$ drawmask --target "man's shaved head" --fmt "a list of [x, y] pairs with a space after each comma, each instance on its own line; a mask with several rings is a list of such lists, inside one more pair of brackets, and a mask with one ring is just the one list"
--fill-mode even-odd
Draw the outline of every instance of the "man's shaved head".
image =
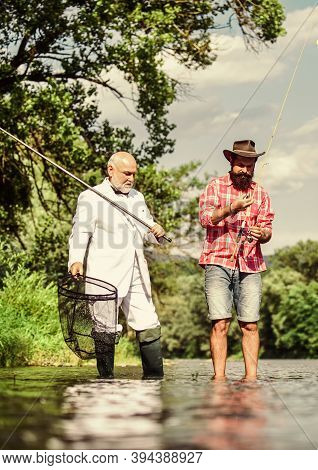
[[107, 167], [110, 183], [123, 193], [128, 194], [131, 188], [133, 187], [136, 173], [137, 171], [137, 164], [135, 158], [128, 152], [121, 151], [113, 154], [108, 161]]
[[129, 153], [127, 152], [121, 151], [113, 154], [110, 158], [107, 165], [108, 167], [111, 165], [115, 166], [117, 168], [123, 164], [133, 164], [137, 165], [136, 162], [135, 158]]

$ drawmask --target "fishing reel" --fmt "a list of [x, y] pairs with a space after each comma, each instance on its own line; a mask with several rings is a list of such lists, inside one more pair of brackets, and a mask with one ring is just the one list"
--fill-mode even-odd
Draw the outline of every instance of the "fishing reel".
[[246, 240], [250, 243], [252, 243], [254, 239], [253, 238], [249, 229], [248, 228], [246, 235]]

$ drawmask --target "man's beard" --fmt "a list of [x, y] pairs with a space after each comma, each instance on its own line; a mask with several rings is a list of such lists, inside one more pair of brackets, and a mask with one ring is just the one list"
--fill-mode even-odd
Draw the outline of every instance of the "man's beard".
[[126, 186], [123, 184], [117, 184], [116, 186], [112, 180], [111, 183], [112, 186], [115, 190], [115, 192], [123, 194], [128, 195], [131, 189], [133, 189], [135, 182], [132, 183], [132, 185]]
[[117, 188], [120, 192], [124, 194], [128, 194], [129, 193], [132, 188], [133, 190], [134, 184], [130, 185], [132, 186], [121, 185], [117, 186]]
[[238, 190], [247, 190], [250, 186], [254, 173], [254, 172], [250, 175], [251, 174], [241, 173], [234, 173], [232, 169], [230, 172], [230, 176], [233, 183], [234, 188]]

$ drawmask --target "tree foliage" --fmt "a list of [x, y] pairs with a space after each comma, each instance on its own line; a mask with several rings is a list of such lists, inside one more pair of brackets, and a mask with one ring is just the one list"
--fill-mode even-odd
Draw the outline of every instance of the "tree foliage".
[[[196, 236], [197, 201], [191, 194], [201, 185], [192, 175], [195, 165], [191, 164], [167, 171], [156, 167], [160, 157], [173, 151], [174, 142], [170, 134], [175, 125], [168, 120], [169, 107], [183, 92], [185, 85], [167, 73], [166, 62], [172, 60], [190, 69], [206, 68], [216, 60], [217, 52], [212, 36], [219, 29], [238, 25], [248, 47], [258, 50], [262, 45], [271, 44], [283, 33], [284, 12], [278, 0], [150, 0], [143, 1], [67, 0], [1, 0], [0, 5], [0, 125], [92, 185], [98, 184], [104, 176], [107, 159], [114, 151], [127, 150], [136, 156], [140, 167], [137, 188], [144, 192], [149, 206], [156, 219], [179, 238]], [[1, 247], [0, 307], [3, 317], [0, 362], [8, 365], [7, 354], [15, 355], [21, 363], [28, 363], [38, 345], [44, 348], [45, 336], [52, 335], [51, 351], [60, 346], [60, 337], [56, 340], [56, 319], [51, 323], [49, 314], [53, 307], [54, 288], [50, 283], [65, 272], [67, 253], [67, 240], [78, 194], [80, 190], [76, 183], [3, 135], [0, 140], [0, 235], [7, 243]], [[193, 260], [171, 258], [168, 262], [154, 259], [151, 264], [154, 293], [163, 324], [165, 353], [171, 356], [181, 355], [189, 357], [208, 354], [209, 325], [206, 318], [207, 310], [203, 293], [203, 273]], [[102, 117], [97, 95], [101, 89], [111, 94], [142, 121], [148, 137], [137, 145], [133, 131], [127, 127], [114, 127], [108, 119]], [[236, 344], [230, 346], [230, 352], [237, 352], [238, 332], [235, 328], [231, 334]], [[27, 327], [28, 321], [37, 330], [35, 341]], [[26, 251], [17, 251], [12, 234]], [[278, 323], [270, 326], [274, 336], [280, 329]], [[27, 293], [24, 307], [21, 291]], [[40, 294], [31, 299], [36, 288]], [[283, 347], [274, 341], [273, 347]]]
[[276, 251], [274, 256], [271, 257], [270, 261], [272, 268], [276, 269], [288, 267], [299, 273], [309, 282], [314, 280], [318, 282], [318, 241], [310, 240], [298, 242], [295, 246], [280, 249]]
[[[230, 27], [234, 16], [248, 42], [252, 40], [258, 44], [274, 42], [284, 31], [282, 27], [284, 16], [281, 4], [277, 0], [240, 1], [219, 1], [205, 0], [198, 2], [187, 0], [116, 1], [94, 0], [3, 0], [0, 4], [0, 115], [1, 125], [41, 152], [94, 184], [104, 169], [108, 156], [116, 150], [123, 149], [134, 153], [142, 165], [157, 162], [162, 155], [172, 151], [174, 143], [169, 134], [174, 126], [166, 119], [169, 107], [183, 86], [165, 70], [165, 59], [171, 58], [189, 68], [201, 68], [209, 65], [217, 58], [210, 33], [221, 27]], [[55, 211], [58, 219], [65, 217], [61, 208], [70, 211], [75, 192], [73, 183], [48, 165], [40, 163], [35, 157], [2, 135], [0, 146], [1, 164], [0, 217], [6, 224], [6, 230], [22, 241], [20, 235], [23, 228], [21, 213], [32, 207], [34, 186], [45, 210]], [[150, 137], [138, 146], [134, 144], [134, 135], [128, 128], [113, 128], [107, 119], [102, 120], [97, 100], [97, 87], [102, 87], [136, 112], [145, 125]], [[127, 97], [114, 78], [120, 75], [130, 90]]]
[[[14, 133], [31, 146], [63, 166], [67, 163], [68, 168], [91, 184], [97, 184], [105, 170], [105, 154], [109, 155], [109, 148], [129, 148], [135, 151], [132, 142], [133, 135], [129, 129], [113, 129], [106, 120], [98, 128], [94, 128], [100, 113], [94, 98], [97, 92], [93, 89], [85, 89], [81, 83], [65, 84], [50, 80], [45, 87], [35, 88], [27, 86], [17, 87], [10, 93], [0, 96], [0, 118], [3, 123], [10, 117], [11, 126], [15, 127]], [[73, 211], [74, 201], [79, 188], [72, 179], [42, 160], [31, 152], [20, 147], [17, 152], [15, 143], [8, 138], [3, 138], [0, 143], [1, 160], [0, 175], [1, 180], [0, 199], [2, 210], [0, 215], [6, 222], [6, 231], [17, 234], [22, 224], [21, 215], [27, 208], [32, 207], [35, 194], [45, 211], [51, 212], [58, 220], [65, 218], [65, 213]]]
[[[279, 309], [284, 293], [288, 291], [290, 287], [299, 283], [303, 283], [304, 279], [303, 275], [295, 271], [288, 267], [278, 268], [277, 269], [270, 267], [269, 271], [264, 275], [263, 280], [262, 298], [260, 327], [261, 337], [262, 353], [264, 357], [273, 357], [277, 356], [276, 332], [273, 325], [273, 320]], [[275, 259], [275, 256], [271, 257]]]
[[261, 329], [263, 353], [264, 357], [318, 357], [318, 331], [317, 327], [318, 313], [317, 282], [318, 262], [317, 253], [318, 241], [307, 240], [306, 242], [300, 241], [296, 245], [277, 250], [274, 255], [269, 258], [270, 270], [264, 275], [261, 315]]
[[[70, 234], [72, 221], [78, 195], [82, 188], [75, 184], [68, 188], [70, 199], [66, 202], [70, 212], [65, 211], [65, 206], [56, 204], [50, 197], [50, 191], [46, 191], [45, 207], [40, 203], [39, 196], [34, 189], [32, 193], [33, 201], [31, 216], [29, 212], [19, 214], [21, 222], [27, 229], [22, 242], [26, 251], [21, 251], [8, 231], [6, 238], [2, 233], [1, 239], [7, 243], [2, 248], [10, 253], [9, 259], [18, 261], [25, 256], [25, 266], [32, 270], [44, 270], [48, 281], [55, 281], [65, 274], [68, 257], [68, 239]], [[156, 221], [164, 226], [170, 232], [174, 232], [174, 241], [178, 246], [185, 236], [188, 244], [193, 240], [197, 241], [198, 232], [202, 232], [197, 221], [197, 197], [193, 194], [195, 190], [202, 187], [202, 183], [191, 175], [197, 164], [189, 163], [170, 170], [159, 169], [152, 165], [143, 166], [137, 174], [137, 187], [143, 192], [146, 187], [145, 195], [147, 203]], [[103, 176], [104, 170], [101, 166], [100, 172], [92, 172], [88, 170], [86, 180], [95, 185]], [[154, 259], [156, 255], [152, 244], [147, 249], [147, 258]], [[159, 252], [169, 250], [169, 244], [162, 248], [158, 248]], [[16, 256], [11, 254], [15, 250]], [[37, 182], [41, 180], [39, 176]]]
[[301, 282], [292, 286], [283, 292], [277, 312], [273, 317], [273, 328], [276, 338], [276, 346], [280, 356], [287, 357], [318, 357], [318, 283], [313, 281], [308, 284]]
[[[56, 287], [49, 282], [50, 274], [42, 265], [35, 266], [31, 256], [32, 251], [17, 251], [8, 245], [0, 244], [0, 316], [1, 320], [0, 341], [0, 365], [10, 365], [38, 363], [46, 363], [48, 353], [53, 361], [57, 363], [65, 360], [65, 349], [59, 327], [56, 306]], [[209, 341], [210, 323], [207, 318], [207, 308], [204, 293], [204, 273], [195, 260], [183, 257], [157, 256], [150, 264], [153, 296], [162, 325], [162, 340], [165, 357], [209, 357]], [[262, 357], [318, 358], [318, 282], [309, 281], [299, 272], [288, 267], [274, 269], [272, 266], [264, 277], [260, 329], [261, 335]], [[229, 355], [240, 355], [241, 343], [241, 334], [234, 316], [229, 335]], [[134, 356], [134, 347], [128, 334], [120, 346], [121, 354], [125, 354], [127, 347]]]
[[165, 357], [191, 357], [206, 356], [209, 346], [209, 323], [207, 319], [207, 310], [203, 287], [203, 270], [199, 268], [194, 260], [183, 258], [172, 258], [168, 259], [158, 259], [150, 264], [150, 270], [152, 281], [152, 290], [162, 326], [162, 340]]
[[215, 57], [209, 33], [219, 27], [230, 26], [229, 15], [234, 16], [244, 34], [260, 42], [274, 42], [284, 31], [282, 24], [285, 18], [282, 6], [277, 0], [241, 0], [219, 1], [203, 0], [199, 2], [188, 0], [115, 1], [95, 0], [2, 0], [0, 8], [1, 22], [0, 40], [3, 45], [2, 53], [0, 86], [3, 91], [10, 90], [13, 84], [23, 81], [44, 82], [51, 78], [76, 80], [81, 78], [104, 86], [121, 97], [120, 91], [113, 88], [107, 74], [114, 66], [123, 73], [126, 79], [137, 86], [139, 91], [138, 102], [139, 110], [146, 115], [158, 111], [158, 97], [164, 107], [173, 99], [174, 83], [161, 68], [163, 62], [162, 54], [172, 55], [180, 62], [190, 67], [211, 65]]

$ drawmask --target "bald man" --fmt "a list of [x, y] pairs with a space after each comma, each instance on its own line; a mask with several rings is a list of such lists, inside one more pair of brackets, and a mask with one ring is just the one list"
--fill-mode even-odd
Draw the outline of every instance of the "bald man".
[[[90, 277], [103, 280], [115, 286], [118, 291], [118, 303], [125, 315], [128, 325], [135, 330], [141, 354], [144, 378], [161, 378], [163, 374], [163, 367], [160, 340], [161, 332], [160, 323], [152, 299], [149, 272], [143, 249], [145, 240], [158, 244], [165, 231], [160, 225], [155, 223], [145, 202], [144, 196], [133, 188], [137, 171], [137, 165], [133, 156], [126, 152], [117, 152], [109, 159], [107, 167], [108, 176], [96, 189], [124, 207], [151, 226], [150, 230], [89, 190], [82, 192], [79, 197], [71, 235], [69, 241], [69, 270], [73, 276], [85, 274]], [[94, 306], [91, 312], [94, 326], [92, 333], [95, 343], [97, 366], [100, 377], [107, 378], [113, 377], [115, 343], [112, 328], [107, 318], [107, 309]]]

